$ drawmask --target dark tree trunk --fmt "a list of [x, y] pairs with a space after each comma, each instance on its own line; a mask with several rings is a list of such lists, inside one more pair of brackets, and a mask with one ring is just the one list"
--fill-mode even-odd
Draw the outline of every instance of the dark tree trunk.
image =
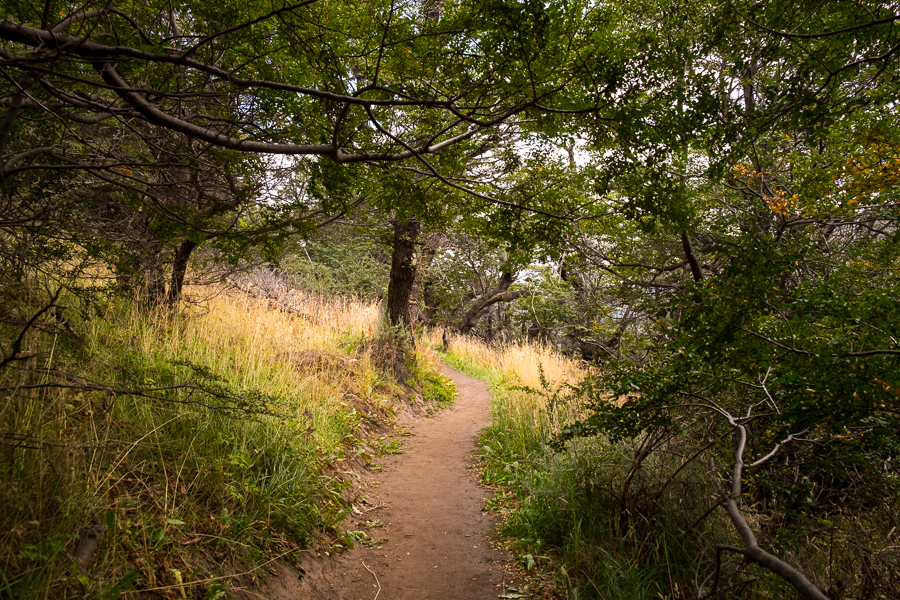
[[686, 231], [682, 231], [681, 236], [682, 247], [689, 265], [694, 281], [699, 283], [703, 278], [703, 274], [701, 266], [695, 254], [689, 237]]
[[421, 222], [415, 219], [408, 219], [404, 221], [395, 220], [392, 222], [394, 229], [394, 243], [390, 276], [388, 288], [387, 308], [391, 325], [410, 325], [409, 303], [415, 279], [418, 261], [416, 250], [416, 244], [421, 228]]
[[153, 244], [147, 255], [139, 260], [140, 270], [143, 274], [143, 293], [147, 302], [151, 305], [157, 305], [163, 302], [166, 296], [166, 288], [164, 266], [162, 260], [162, 244]]
[[458, 328], [459, 334], [468, 334], [483, 316], [488, 313], [491, 307], [498, 303], [505, 302], [511, 302], [521, 297], [529, 295], [530, 292], [522, 290], [510, 292], [509, 288], [515, 280], [515, 275], [511, 272], [504, 272], [497, 286], [478, 297], [463, 318]]
[[172, 277], [170, 286], [168, 291], [167, 300], [169, 304], [175, 304], [181, 299], [188, 262], [192, 253], [197, 246], [195, 242], [186, 239], [176, 250], [172, 270]]

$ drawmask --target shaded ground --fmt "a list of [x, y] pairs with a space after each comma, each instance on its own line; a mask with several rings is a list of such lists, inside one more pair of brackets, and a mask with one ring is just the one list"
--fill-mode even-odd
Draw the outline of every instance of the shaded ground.
[[509, 557], [491, 547], [486, 538], [493, 523], [492, 516], [482, 509], [490, 491], [476, 483], [475, 474], [467, 470], [479, 431], [490, 422], [489, 391], [484, 383], [446, 368], [445, 372], [454, 379], [459, 395], [454, 406], [439, 412], [434, 418], [420, 418], [408, 424], [413, 434], [407, 438], [403, 454], [387, 457], [382, 463], [386, 471], [376, 475], [384, 483], [370, 488], [369, 504], [359, 506], [360, 513], [348, 519], [347, 526], [365, 531], [372, 540], [387, 539], [381, 547], [358, 547], [337, 557], [311, 560], [304, 563], [305, 577], [299, 582], [281, 566], [277, 576], [269, 578], [270, 587], [267, 596], [272, 599], [374, 600], [415, 600], [437, 598], [444, 600], [473, 600], [495, 598], [504, 591], [504, 563]]

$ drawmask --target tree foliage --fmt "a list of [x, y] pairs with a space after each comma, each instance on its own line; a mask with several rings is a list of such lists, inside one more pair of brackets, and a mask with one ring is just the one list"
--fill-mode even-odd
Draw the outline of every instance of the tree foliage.
[[[897, 489], [897, 440], [900, 434], [897, 269], [898, 213], [891, 141], [897, 132], [896, 112], [883, 100], [895, 90], [896, 15], [889, 5], [734, 3], [704, 7], [639, 5], [631, 13], [636, 22], [655, 25], [630, 31], [654, 66], [640, 101], [623, 104], [617, 124], [595, 128], [589, 144], [604, 175], [607, 211], [573, 238], [572, 252], [595, 273], [606, 273], [605, 303], [630, 321], [631, 345], [605, 363], [604, 372], [576, 389], [589, 400], [590, 416], [569, 428], [569, 435], [605, 434], [612, 439], [681, 436], [684, 452], [706, 465], [715, 488], [745, 546], [724, 548], [787, 578], [805, 598], [845, 595], [896, 594], [896, 555], [842, 545], [842, 568], [815, 582], [800, 580], [760, 548], [745, 515], [757, 511], [835, 549], [836, 542], [817, 520], [827, 518], [847, 537], [860, 527], [880, 547], [890, 546], [894, 519], [884, 529], [865, 515], [890, 514]], [[759, 531], [777, 551], [784, 540]], [[873, 565], [865, 575], [853, 571], [863, 564]]]
[[[898, 287], [900, 134], [896, 109], [900, 14], [890, 2], [705, 1], [553, 2], [482, 0], [455, 2], [204, 2], [84, 5], [8, 1], [0, 17], [0, 95], [6, 112], [0, 127], [0, 253], [7, 290], [28, 273], [67, 273], [98, 263], [110, 267], [120, 283], [156, 299], [176, 299], [195, 248], [220, 261], [278, 257], [287, 240], [349, 215], [368, 224], [415, 227], [404, 254], [406, 281], [397, 315], [408, 312], [405, 295], [421, 290], [425, 321], [443, 320], [463, 330], [536, 336], [604, 367], [575, 389], [587, 402], [587, 415], [568, 434], [665, 441], [708, 469], [713, 503], [724, 506], [745, 546], [721, 548], [778, 573], [805, 596], [896, 594], [892, 526], [875, 525], [866, 515], [889, 505], [896, 490], [900, 409]], [[777, 538], [754, 534], [744, 518], [748, 510], [766, 514], [820, 541], [828, 537], [816, 520], [825, 514], [844, 533], [858, 526], [874, 545], [845, 545], [843, 571], [812, 582], [779, 558]], [[518, 298], [519, 304], [482, 328], [478, 320]], [[417, 277], [416, 243], [429, 260]], [[697, 594], [715, 593], [721, 566], [714, 577]], [[368, 255], [350, 244], [337, 257]], [[332, 263], [325, 246], [306, 247]], [[662, 445], [649, 444], [634, 468]], [[519, 272], [532, 288], [512, 287]]]

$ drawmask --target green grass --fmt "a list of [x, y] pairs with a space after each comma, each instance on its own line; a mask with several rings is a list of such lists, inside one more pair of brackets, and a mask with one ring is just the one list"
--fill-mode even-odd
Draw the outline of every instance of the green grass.
[[[561, 448], [552, 444], [565, 422], [578, 416], [578, 399], [567, 397], [562, 389], [554, 401], [552, 393], [570, 373], [547, 357], [547, 350], [516, 350], [512, 358], [506, 349], [487, 350], [470, 341], [454, 342], [445, 358], [454, 367], [489, 384], [492, 394], [492, 424], [482, 432], [479, 457], [483, 468], [483, 481], [498, 491], [490, 504], [503, 518], [501, 533], [515, 555], [535, 561], [531, 584], [541, 588], [549, 582], [569, 598], [603, 599], [695, 598], [695, 576], [705, 577], [714, 543], [735, 543], [723, 514], [714, 513], [696, 524], [706, 510], [710, 485], [699, 468], [686, 467], [670, 482], [665, 475], [679, 467], [680, 456], [658, 453], [645, 460], [632, 478], [627, 499], [622, 501], [623, 483], [632, 467], [641, 439], [611, 444], [603, 438], [574, 439]], [[551, 389], [543, 395], [522, 390], [523, 385], [538, 390], [539, 371], [544, 371]]]
[[[348, 484], [337, 477], [343, 460], [368, 453], [368, 425], [388, 426], [399, 403], [406, 401], [407, 389], [393, 381], [365, 351], [342, 348], [347, 336], [363, 338], [378, 336], [378, 311], [349, 301], [312, 299], [305, 312], [319, 316], [317, 321], [297, 319], [244, 296], [219, 295], [197, 310], [183, 313], [145, 311], [116, 300], [95, 303], [80, 317], [73, 311], [66, 331], [45, 323], [44, 333], [30, 332], [25, 348], [39, 357], [0, 371], [0, 387], [61, 382], [77, 386], [98, 381], [101, 389], [43, 387], [10, 391], [0, 405], [0, 478], [0, 599], [114, 598], [140, 590], [171, 598], [217, 598], [226, 595], [231, 575], [256, 570], [277, 558], [289, 565], [299, 565], [302, 551], [312, 544], [340, 544], [342, 519], [350, 512]], [[421, 356], [408, 383], [435, 402], [452, 397], [452, 390], [434, 369], [432, 356]], [[84, 528], [104, 526], [93, 565], [83, 574], [72, 559]], [[16, 327], [3, 329], [4, 349], [17, 333]]]

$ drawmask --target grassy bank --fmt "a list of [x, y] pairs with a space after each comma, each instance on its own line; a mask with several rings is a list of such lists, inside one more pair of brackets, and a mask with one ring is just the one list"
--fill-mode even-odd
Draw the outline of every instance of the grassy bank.
[[502, 532], [523, 566], [532, 574], [531, 589], [554, 597], [615, 599], [696, 598], [694, 583], [698, 573], [705, 577], [715, 543], [734, 543], [723, 514], [705, 515], [710, 483], [698, 469], [691, 465], [670, 476], [679, 466], [681, 456], [658, 454], [645, 461], [638, 460], [646, 439], [629, 440], [613, 444], [600, 437], [578, 438], [561, 445], [552, 445], [564, 426], [583, 416], [579, 400], [567, 393], [564, 383], [573, 383], [585, 374], [578, 364], [546, 348], [524, 344], [490, 347], [467, 337], [452, 338], [446, 359], [461, 370], [488, 382], [493, 392], [493, 424], [482, 433], [481, 446], [484, 482], [497, 488], [492, 504], [504, 517]]
[[[0, 464], [0, 598], [113, 598], [140, 590], [149, 598], [225, 598], [233, 573], [265, 574], [263, 567], [276, 558], [299, 567], [303, 552], [314, 545], [339, 548], [353, 542], [342, 537], [340, 524], [359, 485], [353, 471], [376, 459], [380, 450], [393, 447], [389, 425], [397, 408], [413, 399], [446, 397], [448, 389], [434, 369], [435, 355], [426, 352], [399, 383], [385, 355], [379, 306], [350, 300], [295, 296], [288, 312], [240, 292], [198, 287], [187, 292], [192, 302], [179, 310], [148, 311], [114, 299], [95, 298], [89, 305], [64, 297], [57, 303], [70, 308], [47, 310], [23, 338], [24, 359], [0, 369], [2, 446]], [[15, 324], [3, 327], [4, 348], [10, 347], [23, 327]], [[21, 322], [37, 312], [38, 306], [21, 310]], [[97, 536], [100, 545], [91, 549], [90, 537]]]

